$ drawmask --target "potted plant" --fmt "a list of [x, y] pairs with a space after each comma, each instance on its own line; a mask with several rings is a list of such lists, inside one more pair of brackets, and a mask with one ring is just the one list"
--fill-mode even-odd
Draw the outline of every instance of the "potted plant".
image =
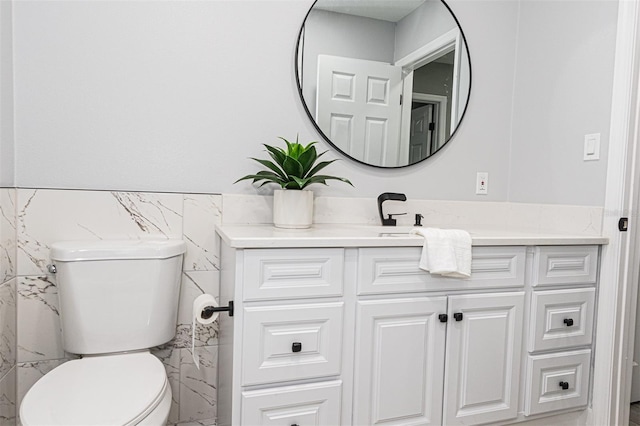
[[318, 161], [318, 159], [328, 151], [318, 154], [314, 146], [317, 142], [311, 142], [305, 146], [297, 142], [290, 142], [284, 138], [280, 137], [286, 144], [286, 150], [279, 147], [263, 144], [272, 160], [251, 158], [269, 169], [239, 178], [235, 183], [244, 180], [252, 180], [252, 183], [260, 183], [260, 187], [269, 183], [275, 183], [283, 189], [274, 190], [274, 204], [273, 213], [275, 226], [281, 228], [307, 228], [311, 226], [313, 213], [313, 192], [306, 189], [309, 185], [318, 183], [326, 185], [328, 180], [338, 180], [352, 185], [348, 179], [320, 174], [319, 172], [336, 160]]

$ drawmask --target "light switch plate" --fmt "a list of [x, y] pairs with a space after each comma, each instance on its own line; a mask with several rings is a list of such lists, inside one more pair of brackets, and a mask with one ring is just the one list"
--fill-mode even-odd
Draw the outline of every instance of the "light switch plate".
[[593, 134], [586, 134], [584, 138], [584, 155], [583, 157], [584, 161], [588, 161], [599, 160], [600, 156], [600, 133]]

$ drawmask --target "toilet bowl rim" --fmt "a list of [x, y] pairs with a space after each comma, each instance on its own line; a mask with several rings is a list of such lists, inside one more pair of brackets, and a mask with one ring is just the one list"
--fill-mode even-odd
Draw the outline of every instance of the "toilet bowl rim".
[[[162, 376], [162, 383], [153, 400], [152, 400], [134, 416], [121, 425], [126, 426], [136, 425], [151, 413], [164, 399], [167, 392], [171, 393], [171, 389], [165, 369]], [[20, 404], [19, 411], [24, 426], [30, 425], [25, 421], [29, 416], [25, 416], [25, 408], [28, 395], [36, 388], [37, 390], [38, 382], [43, 379], [57, 369], [61, 367], [65, 364], [79, 362], [86, 358], [101, 358], [116, 355], [132, 355], [146, 352], [158, 362], [162, 364], [162, 362], [148, 350], [141, 351], [138, 351], [125, 353], [111, 354], [105, 354], [93, 356], [89, 356], [78, 359], [71, 360], [57, 367], [50, 372], [45, 374], [40, 380], [37, 381], [27, 393]]]

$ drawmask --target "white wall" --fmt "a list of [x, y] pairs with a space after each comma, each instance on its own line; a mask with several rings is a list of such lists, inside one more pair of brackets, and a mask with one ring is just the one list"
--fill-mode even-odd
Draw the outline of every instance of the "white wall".
[[[211, 1], [80, 1], [34, 1], [14, 3], [15, 114], [17, 186], [29, 187], [77, 188], [156, 191], [257, 193], [246, 181], [233, 186], [234, 179], [258, 169], [247, 157], [263, 155], [260, 143], [275, 143], [277, 135], [292, 138], [299, 132], [302, 142], [319, 138], [300, 104], [294, 77], [295, 44], [298, 30], [313, 0]], [[327, 172], [351, 178], [355, 188], [337, 183], [316, 190], [321, 195], [372, 197], [384, 191], [403, 191], [411, 198], [458, 200], [506, 201], [511, 196], [518, 201], [558, 202], [577, 201], [572, 195], [583, 182], [564, 187], [556, 196], [529, 197], [528, 185], [517, 171], [530, 165], [522, 147], [524, 132], [513, 130], [514, 154], [510, 157], [512, 99], [515, 74], [519, 2], [508, 0], [450, 0], [450, 5], [464, 29], [471, 55], [473, 78], [469, 110], [452, 142], [433, 158], [414, 166], [397, 170], [381, 170], [356, 164], [345, 159], [332, 165]], [[580, 18], [589, 18], [594, 34], [615, 21], [615, 17], [574, 1], [571, 6], [583, 10]], [[554, 68], [574, 58], [574, 44], [582, 46], [570, 32], [559, 32], [559, 38], [544, 41], [564, 48], [565, 57], [553, 57]], [[489, 196], [475, 196], [475, 172], [490, 172]], [[608, 37], [592, 46], [596, 56], [610, 62], [614, 44]], [[611, 67], [597, 65], [580, 71], [596, 80], [609, 80]], [[565, 149], [556, 160], [542, 154], [536, 170], [547, 170], [564, 161]], [[585, 103], [576, 105], [559, 102], [557, 106], [579, 108], [561, 110], [563, 116], [577, 117], [590, 107]], [[586, 205], [602, 203], [603, 188], [598, 188], [579, 202]], [[546, 73], [549, 63], [533, 62], [524, 76]], [[536, 8], [526, 1], [522, 10], [542, 13], [545, 7], [555, 8], [555, 2], [541, 2]], [[524, 39], [518, 60], [519, 65], [536, 46]], [[588, 130], [583, 120], [569, 120], [570, 130], [581, 134]], [[583, 87], [575, 85], [561, 92], [566, 96], [582, 95]], [[516, 103], [520, 127], [526, 99]], [[515, 178], [509, 188], [510, 158]], [[525, 89], [517, 90], [519, 96], [534, 96]], [[527, 83], [526, 77], [515, 81]]]
[[10, 1], [0, 1], [0, 187], [11, 187], [15, 185], [14, 174], [14, 149], [13, 126], [13, 84], [12, 61], [12, 22], [11, 18], [12, 4]]
[[448, 9], [441, 4], [439, 0], [428, 0], [418, 8], [398, 22], [396, 29], [395, 56], [394, 60], [396, 61], [404, 57], [451, 30], [457, 28], [457, 26]]
[[[522, 1], [515, 87], [509, 200], [514, 201], [600, 205], [604, 204], [615, 39], [616, 35], [617, 2], [608, 0], [592, 1], [560, 1], [529, 0]], [[601, 133], [601, 161], [583, 162], [584, 134]]]

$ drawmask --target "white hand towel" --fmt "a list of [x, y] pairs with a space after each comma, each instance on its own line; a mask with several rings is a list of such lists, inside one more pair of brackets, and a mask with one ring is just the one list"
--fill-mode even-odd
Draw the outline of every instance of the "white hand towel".
[[425, 240], [424, 243], [419, 266], [422, 269], [431, 273], [449, 277], [466, 278], [470, 277], [471, 273], [471, 236], [467, 231], [451, 229], [424, 228], [413, 228], [411, 233], [423, 236]]

